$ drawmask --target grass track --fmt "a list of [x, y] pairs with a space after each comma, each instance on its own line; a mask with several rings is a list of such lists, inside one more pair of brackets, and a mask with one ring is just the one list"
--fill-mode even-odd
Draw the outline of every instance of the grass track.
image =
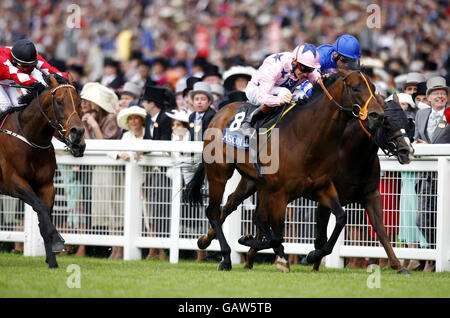
[[[253, 270], [249, 271], [244, 269], [242, 264], [233, 266], [233, 270], [229, 272], [220, 272], [216, 270], [218, 264], [213, 262], [199, 263], [191, 261], [182, 261], [178, 264], [171, 264], [166, 261], [153, 260], [131, 261], [112, 261], [96, 258], [77, 258], [73, 256], [57, 257], [60, 268], [50, 270], [42, 257], [33, 258], [7, 253], [0, 253], [0, 297], [25, 298], [41, 297], [94, 298], [112, 297], [157, 298], [251, 298], [354, 297], [358, 298], [383, 297], [407, 298], [411, 297], [428, 298], [450, 297], [450, 273], [434, 273], [412, 272], [410, 276], [399, 275], [393, 270], [386, 268], [381, 270], [381, 288], [369, 289], [366, 283], [370, 273], [363, 269], [331, 269], [321, 268], [320, 273], [310, 273], [310, 266], [295, 265], [291, 267], [292, 272], [288, 274], [279, 273], [272, 264], [256, 264]], [[81, 288], [68, 288], [66, 282], [71, 274], [65, 270], [71, 264], [78, 264], [81, 270]]]

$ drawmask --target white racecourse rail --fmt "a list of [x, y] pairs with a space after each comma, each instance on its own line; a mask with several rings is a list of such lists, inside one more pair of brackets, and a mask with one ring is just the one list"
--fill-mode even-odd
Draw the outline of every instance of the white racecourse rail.
[[[180, 249], [195, 250], [197, 238], [206, 233], [209, 223], [205, 216], [204, 207], [191, 208], [182, 198], [184, 182], [192, 171], [186, 162], [202, 152], [202, 142], [154, 141], [88, 140], [84, 158], [73, 158], [60, 142], [54, 141], [57, 157], [58, 168], [55, 178], [56, 199], [52, 219], [68, 245], [124, 246], [124, 260], [141, 260], [143, 248], [161, 248], [170, 250], [170, 263], [178, 263]], [[413, 259], [436, 260], [436, 271], [450, 271], [450, 145], [415, 145], [415, 159], [408, 165], [400, 165], [395, 158], [388, 158], [379, 152], [382, 170], [380, 190], [383, 198], [384, 220], [397, 257], [401, 259]], [[330, 256], [326, 257], [325, 267], [342, 268], [346, 257], [386, 258], [386, 254], [372, 230], [365, 211], [357, 204], [346, 206], [347, 224]], [[0, 241], [13, 242], [24, 242], [24, 256], [44, 255], [43, 243], [38, 230], [36, 213], [28, 206], [16, 199], [2, 196], [0, 218]], [[287, 254], [306, 254], [313, 249], [315, 230], [315, 202], [299, 198], [289, 205], [286, 212], [285, 240], [284, 244]], [[225, 222], [224, 231], [232, 250], [232, 260], [235, 265], [240, 262], [239, 253], [246, 252], [248, 248], [237, 243], [239, 236], [256, 231], [251, 222], [256, 200], [254, 196], [243, 203]], [[114, 152], [145, 152], [139, 162], [114, 159]], [[235, 188], [241, 176], [236, 173], [228, 183], [224, 196], [224, 201]], [[421, 212], [434, 220], [425, 225], [417, 225], [416, 219]], [[419, 185], [427, 178], [434, 188], [421, 191]], [[219, 243], [215, 239], [207, 250], [219, 251]], [[332, 215], [328, 230], [332, 230], [335, 221]]]

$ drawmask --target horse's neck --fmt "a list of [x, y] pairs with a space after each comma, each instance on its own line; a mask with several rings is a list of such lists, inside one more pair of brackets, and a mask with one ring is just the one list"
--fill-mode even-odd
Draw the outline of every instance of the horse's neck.
[[[26, 137], [27, 138], [32, 139], [35, 143], [48, 144], [51, 140], [54, 132], [52, 128], [48, 125], [48, 121], [41, 112], [37, 103], [37, 99], [34, 99], [22, 112], [18, 114], [21, 128]], [[40, 101], [41, 109], [44, 109], [44, 103], [47, 102], [48, 96], [41, 97], [42, 95], [39, 97]]]
[[340, 161], [344, 163], [349, 163], [354, 164], [353, 160], [349, 159], [356, 159], [355, 163], [362, 163], [363, 166], [369, 162], [373, 161], [377, 154], [379, 148], [369, 136], [364, 132], [359, 123], [358, 120], [355, 120], [350, 123], [347, 126], [344, 133], [341, 145], [340, 157]]

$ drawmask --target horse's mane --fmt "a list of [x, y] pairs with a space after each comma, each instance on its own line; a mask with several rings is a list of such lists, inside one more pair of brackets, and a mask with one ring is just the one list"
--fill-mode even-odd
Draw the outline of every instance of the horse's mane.
[[[315, 105], [317, 100], [325, 94], [319, 83], [316, 83], [313, 85], [311, 97], [307, 98], [307, 97], [300, 99], [296, 102], [296, 106], [298, 106], [293, 109], [296, 109], [303, 110], [312, 106]], [[327, 76], [322, 78], [323, 83], [324, 85], [327, 89], [331, 87], [337, 80], [340, 76], [339, 73], [332, 73], [334, 74], [330, 74]]]
[[[36, 95], [34, 91], [31, 88], [27, 90], [27, 94], [20, 96], [18, 100], [19, 104], [22, 104], [27, 106], [34, 100]], [[50, 75], [43, 75], [44, 80], [47, 85], [46, 89], [42, 91], [39, 95], [40, 95], [45, 92], [46, 92], [53, 87], [52, 86], [50, 79]], [[52, 74], [52, 76], [56, 79], [59, 84], [69, 84], [68, 80], [64, 77], [57, 74]], [[78, 92], [78, 85], [74, 81], [74, 85]]]

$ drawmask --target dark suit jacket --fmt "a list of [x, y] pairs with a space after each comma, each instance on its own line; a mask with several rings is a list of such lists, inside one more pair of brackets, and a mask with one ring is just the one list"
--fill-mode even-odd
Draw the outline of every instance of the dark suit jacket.
[[[205, 130], [208, 128], [209, 123], [216, 113], [212, 108], [208, 108], [205, 112], [202, 118], [202, 141]], [[194, 142], [194, 125], [196, 113], [194, 111], [189, 117], [189, 124], [190, 140]]]
[[156, 121], [157, 125], [155, 124], [153, 131], [153, 135], [151, 135], [150, 128], [150, 124], [151, 118], [148, 114], [145, 119], [145, 130], [144, 139], [161, 140], [171, 140], [172, 130], [172, 125], [171, 118], [166, 115], [164, 110], [161, 110], [158, 116]]
[[426, 131], [428, 120], [432, 110], [431, 108], [421, 109], [417, 112], [415, 120], [415, 133], [414, 140], [421, 139], [431, 144], [442, 143], [449, 143], [442, 140], [449, 140], [449, 135], [448, 137], [449, 132], [448, 128], [449, 124], [446, 121], [444, 115], [440, 121], [433, 136], [427, 136]]

